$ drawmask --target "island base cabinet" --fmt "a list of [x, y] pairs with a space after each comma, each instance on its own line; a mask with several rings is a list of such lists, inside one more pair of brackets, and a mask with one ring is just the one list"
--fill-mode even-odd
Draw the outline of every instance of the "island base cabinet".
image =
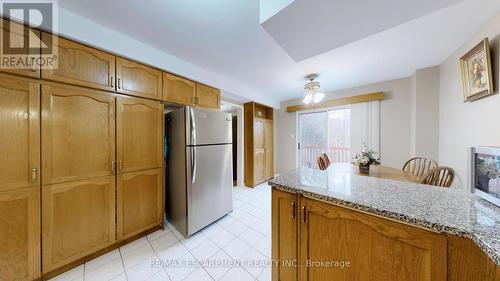
[[117, 218], [118, 240], [123, 240], [162, 224], [163, 212], [163, 194], [162, 189], [163, 179], [162, 174], [164, 173], [162, 168], [123, 174], [118, 176], [117, 197]]
[[109, 246], [115, 242], [115, 176], [46, 186], [42, 186], [42, 242], [43, 272], [47, 273]]
[[0, 280], [5, 281], [33, 280], [40, 277], [40, 190], [39, 186], [34, 188], [18, 189], [17, 190], [0, 192], [0, 276]]
[[447, 237], [432, 232], [395, 222], [385, 219], [310, 199], [302, 199], [301, 204], [300, 243], [300, 280], [307, 281], [339, 280], [422, 281], [447, 281]]
[[276, 190], [272, 192], [272, 259], [277, 262], [272, 270], [272, 280], [295, 281], [297, 280], [298, 251], [297, 243], [298, 217], [298, 195]]

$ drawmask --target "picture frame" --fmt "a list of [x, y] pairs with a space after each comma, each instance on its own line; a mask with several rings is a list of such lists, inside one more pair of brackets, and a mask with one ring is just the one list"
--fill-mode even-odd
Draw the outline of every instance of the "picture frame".
[[462, 83], [464, 102], [470, 102], [493, 94], [493, 82], [491, 58], [488, 38], [485, 39], [464, 55], [460, 59], [462, 79]]

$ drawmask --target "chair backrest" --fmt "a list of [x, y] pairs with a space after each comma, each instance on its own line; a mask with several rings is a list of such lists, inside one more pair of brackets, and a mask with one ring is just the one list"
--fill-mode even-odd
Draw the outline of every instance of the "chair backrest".
[[436, 161], [423, 157], [415, 157], [407, 161], [403, 167], [403, 171], [408, 172], [415, 176], [419, 178], [422, 178], [426, 173], [435, 168], [439, 166], [438, 165]]
[[327, 155], [324, 153], [322, 153], [317, 159], [317, 163], [320, 170], [326, 170], [330, 165], [331, 164], [329, 159]]
[[436, 167], [425, 174], [421, 179], [419, 183], [424, 184], [437, 186], [444, 187], [450, 187], [455, 177], [455, 172], [452, 168], [446, 167]]

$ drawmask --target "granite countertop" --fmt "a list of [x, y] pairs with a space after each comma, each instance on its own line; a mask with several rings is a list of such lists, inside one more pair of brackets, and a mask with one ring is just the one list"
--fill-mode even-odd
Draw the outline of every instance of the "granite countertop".
[[483, 199], [459, 190], [424, 185], [408, 182], [359, 175], [352, 172], [351, 164], [334, 164], [325, 171], [316, 169], [300, 168], [278, 176], [269, 181], [269, 185], [277, 189], [297, 193], [307, 197], [317, 199], [379, 215], [389, 218], [431, 229], [443, 233], [470, 238], [493, 260], [496, 265], [500, 266], [500, 208]]

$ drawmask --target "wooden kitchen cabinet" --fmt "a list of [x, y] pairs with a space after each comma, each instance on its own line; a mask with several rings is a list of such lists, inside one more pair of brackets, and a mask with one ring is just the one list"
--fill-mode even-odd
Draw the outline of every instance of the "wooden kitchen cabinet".
[[[29, 44], [25, 44], [25, 42], [28, 42], [30, 33], [36, 36], [40, 36], [40, 31], [28, 28], [29, 32], [24, 32], [24, 26], [18, 23], [0, 19], [1, 31], [3, 38], [9, 37], [11, 46], [21, 49], [22, 53], [21, 56], [17, 55], [14, 55], [15, 58], [23, 57], [27, 57], [30, 59], [35, 59], [40, 57], [40, 42], [39, 40], [37, 46], [31, 46]], [[25, 67], [21, 65], [19, 69], [7, 69], [3, 67], [0, 70], [2, 72], [33, 78], [40, 78], [40, 68], [36, 65]], [[1, 47], [2, 49], [0, 53], [0, 59], [8, 59], [9, 55], [3, 49], [3, 44]], [[30, 52], [30, 47], [33, 49], [33, 47], [38, 47], [37, 51], [35, 50]]]
[[42, 223], [43, 227], [42, 238], [43, 272], [46, 273], [70, 263], [115, 243], [115, 176], [108, 176], [99, 178], [52, 185], [42, 186]]
[[244, 105], [245, 117], [245, 184], [251, 187], [255, 186], [270, 179], [274, 176], [274, 138], [273, 115], [273, 109], [268, 107], [251, 102]]
[[163, 210], [163, 168], [148, 170], [123, 174], [118, 176], [117, 193], [117, 234], [118, 240], [123, 240], [147, 230], [151, 228], [162, 224]]
[[187, 79], [176, 76], [169, 73], [163, 72], [163, 100], [169, 102], [175, 103], [177, 104], [191, 106], [195, 106], [196, 88], [196, 83]]
[[196, 83], [196, 103], [198, 107], [200, 107], [210, 109], [220, 109], [220, 90], [219, 90], [215, 88], [198, 83]]
[[158, 100], [162, 100], [162, 71], [133, 61], [118, 57], [116, 57], [117, 92], [124, 94]]
[[40, 83], [35, 83], [31, 80], [2, 74], [0, 77], [0, 133], [0, 191], [40, 186], [40, 178], [39, 174], [40, 168]]
[[43, 185], [114, 175], [115, 147], [115, 99], [114, 94], [100, 91], [58, 84], [42, 85], [42, 135]]
[[0, 280], [34, 280], [40, 277], [41, 272], [40, 231], [40, 187], [31, 187], [33, 188], [20, 189], [0, 192], [0, 272]]
[[[300, 247], [300, 280], [320, 281], [325, 280], [367, 280], [368, 276], [370, 280], [398, 281], [402, 280], [423, 281], [447, 281], [447, 240], [445, 236], [429, 231], [370, 215], [310, 199], [301, 199]], [[309, 261], [317, 263], [324, 261], [335, 261], [344, 263], [344, 268], [341, 264], [330, 266], [313, 265]]]
[[117, 129], [117, 169], [120, 174], [163, 167], [163, 105], [159, 102], [138, 98], [122, 96], [117, 96], [117, 113], [116, 117]]
[[[57, 48], [57, 68], [43, 69], [41, 76], [44, 79], [102, 90], [111, 91], [115, 91], [115, 56], [97, 49], [86, 46], [60, 37], [58, 37], [54, 44], [54, 48]], [[41, 36], [56, 36], [44, 32]]]
[[299, 204], [297, 195], [290, 193], [281, 191], [273, 190], [272, 195], [272, 259], [278, 263], [272, 268], [272, 280], [281, 280], [294, 281], [298, 280], [298, 247], [297, 243], [298, 235], [298, 225], [299, 217], [298, 208]]

